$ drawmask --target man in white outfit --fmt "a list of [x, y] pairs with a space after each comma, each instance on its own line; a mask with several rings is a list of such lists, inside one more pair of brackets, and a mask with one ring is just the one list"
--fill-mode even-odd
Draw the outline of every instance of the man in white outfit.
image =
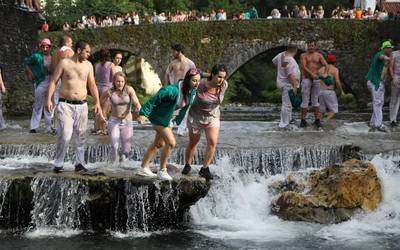
[[97, 87], [94, 78], [93, 66], [88, 60], [90, 53], [90, 47], [88, 43], [83, 41], [78, 41], [75, 46], [75, 53], [73, 57], [62, 59], [58, 64], [55, 70], [49, 86], [47, 97], [47, 110], [49, 111], [53, 109], [52, 96], [56, 87], [57, 81], [61, 78], [60, 98], [56, 108], [57, 132], [56, 159], [54, 163], [54, 172], [59, 173], [63, 171], [63, 165], [66, 152], [70, 141], [73, 134], [75, 134], [75, 172], [86, 172], [87, 170], [83, 165], [85, 161], [84, 156], [84, 149], [86, 138], [86, 133], [88, 118], [88, 107], [86, 101], [88, 87], [94, 99], [95, 105], [95, 113], [102, 115]]
[[46, 132], [50, 133], [54, 132], [51, 126], [51, 113], [44, 109], [46, 94], [49, 83], [51, 76], [51, 57], [50, 53], [51, 45], [51, 41], [45, 37], [40, 43], [40, 51], [33, 54], [29, 57], [24, 60], [25, 69], [29, 79], [34, 80], [35, 94], [35, 98], [33, 106], [32, 115], [30, 123], [30, 133], [37, 133], [43, 113], [44, 113], [45, 124], [46, 128]]
[[390, 118], [391, 126], [394, 127], [398, 126], [397, 117], [400, 104], [400, 47], [398, 46], [396, 51], [392, 52], [392, 58], [391, 63], [392, 63], [391, 67], [393, 80], [392, 82], [391, 89], [390, 110]]
[[292, 116], [292, 106], [289, 95], [289, 91], [292, 90], [296, 94], [299, 83], [300, 73], [299, 67], [297, 63], [294, 58], [297, 52], [297, 47], [294, 45], [289, 45], [286, 51], [280, 53], [274, 57], [272, 61], [277, 67], [277, 87], [281, 90], [282, 94], [282, 102], [281, 115], [280, 119], [279, 128], [283, 129], [287, 128], [291, 120]]

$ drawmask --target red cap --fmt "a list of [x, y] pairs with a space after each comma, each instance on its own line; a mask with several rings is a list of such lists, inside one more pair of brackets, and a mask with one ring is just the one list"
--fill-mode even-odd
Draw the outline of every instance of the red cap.
[[335, 55], [331, 54], [330, 53], [327, 57], [327, 62], [330, 63], [336, 63], [337, 58], [336, 57]]

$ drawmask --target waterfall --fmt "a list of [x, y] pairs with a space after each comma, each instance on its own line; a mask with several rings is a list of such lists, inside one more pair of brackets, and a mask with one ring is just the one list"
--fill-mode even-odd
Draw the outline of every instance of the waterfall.
[[[348, 151], [356, 150], [347, 145], [315, 145], [311, 146], [286, 147], [266, 148], [253, 148], [247, 149], [227, 148], [221, 147], [217, 149], [215, 158], [217, 159], [228, 156], [233, 164], [241, 167], [246, 171], [262, 173], [267, 175], [281, 173], [290, 170], [303, 169], [309, 167], [315, 168], [328, 166], [343, 160]], [[54, 159], [55, 149], [54, 145], [37, 145], [0, 145], [0, 156], [5, 157], [32, 156], [43, 156], [50, 160]], [[85, 153], [85, 158], [89, 163], [98, 162], [107, 162], [110, 158], [110, 149], [109, 145], [91, 145], [87, 146]], [[175, 148], [171, 156], [170, 162], [180, 164], [184, 164], [185, 147]], [[145, 148], [134, 145], [132, 147], [130, 160], [141, 161]], [[202, 161], [204, 148], [198, 148], [194, 155], [193, 164], [201, 164]], [[74, 156], [73, 150], [69, 150], [65, 161], [71, 161]], [[159, 163], [159, 154], [154, 161]]]
[[126, 203], [127, 219], [126, 226], [127, 231], [141, 231], [146, 232], [164, 228], [161, 225], [172, 225], [180, 220], [179, 210], [179, 191], [171, 186], [162, 189], [159, 185], [153, 185], [137, 186], [127, 181], [125, 190], [126, 198]]
[[12, 182], [8, 179], [0, 178], [0, 216], [1, 218], [4, 202], [5, 202], [7, 193], [11, 183]]
[[45, 228], [51, 226], [58, 228], [78, 229], [82, 228], [81, 219], [83, 214], [87, 214], [86, 201], [88, 193], [88, 188], [87, 184], [79, 180], [63, 178], [43, 177], [37, 177], [32, 180], [31, 184], [31, 188], [33, 192], [33, 201], [34, 207], [31, 212], [32, 222], [35, 228]]

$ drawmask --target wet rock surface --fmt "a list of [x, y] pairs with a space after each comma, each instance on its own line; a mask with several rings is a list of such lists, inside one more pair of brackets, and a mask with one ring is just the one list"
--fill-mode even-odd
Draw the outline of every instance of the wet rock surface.
[[270, 188], [275, 192], [280, 193], [274, 200], [271, 207], [272, 213], [285, 220], [315, 222], [324, 224], [333, 223], [337, 223], [348, 220], [356, 213], [362, 211], [371, 211], [377, 208], [382, 199], [382, 193], [380, 181], [377, 176], [376, 170], [372, 164], [353, 159], [341, 164], [314, 171], [303, 175], [296, 173], [288, 176], [286, 180], [274, 183]]
[[[7, 171], [1, 170], [0, 184], [2, 188], [0, 194], [0, 228], [7, 229], [18, 229], [47, 227], [68, 228], [101, 231], [110, 230], [123, 232], [129, 230], [150, 231], [184, 227], [187, 222], [187, 214], [189, 207], [207, 194], [210, 185], [203, 179], [197, 176], [179, 176], [171, 172], [174, 178], [172, 182], [138, 176], [138, 169], [121, 169], [117, 171], [103, 170], [93, 170], [88, 174], [78, 174], [72, 171], [68, 171], [58, 174], [52, 172], [51, 165], [30, 163], [28, 169], [21, 165], [21, 169]], [[170, 167], [169, 172], [175, 171]]]

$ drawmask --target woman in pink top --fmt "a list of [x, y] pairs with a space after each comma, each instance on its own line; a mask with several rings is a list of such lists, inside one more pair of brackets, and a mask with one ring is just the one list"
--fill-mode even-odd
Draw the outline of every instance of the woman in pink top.
[[208, 78], [201, 81], [198, 87], [196, 96], [189, 111], [188, 123], [189, 133], [189, 143], [186, 149], [185, 157], [186, 163], [182, 172], [182, 174], [186, 174], [190, 173], [193, 156], [200, 138], [200, 133], [203, 129], [206, 135], [207, 143], [203, 161], [203, 165], [199, 173], [200, 176], [205, 177], [207, 181], [213, 178], [208, 168], [214, 157], [215, 152], [218, 139], [220, 124], [220, 104], [222, 103], [228, 84], [225, 79], [227, 74], [226, 65], [218, 64], [212, 68], [211, 74]]
[[[99, 51], [100, 57], [100, 62], [95, 65], [95, 77], [97, 88], [98, 88], [99, 96], [108, 91], [112, 86], [112, 63], [110, 60], [110, 54], [108, 50], [103, 49]], [[100, 115], [96, 115], [95, 119], [94, 128], [94, 133], [101, 134], [107, 134], [106, 124], [100, 117]], [[102, 111], [105, 118], [109, 112], [109, 103], [101, 103], [101, 106], [105, 108]]]
[[121, 143], [122, 149], [120, 161], [123, 161], [128, 158], [131, 148], [131, 142], [133, 134], [132, 112], [131, 111], [132, 103], [135, 108], [134, 112], [139, 112], [141, 106], [134, 90], [131, 86], [126, 86], [126, 78], [125, 74], [121, 72], [117, 72], [113, 77], [113, 87], [101, 96], [101, 100], [103, 104], [109, 101], [111, 108], [111, 116], [108, 122], [108, 126], [110, 141], [112, 148], [111, 158], [112, 162], [116, 162], [118, 157], [119, 146]]

